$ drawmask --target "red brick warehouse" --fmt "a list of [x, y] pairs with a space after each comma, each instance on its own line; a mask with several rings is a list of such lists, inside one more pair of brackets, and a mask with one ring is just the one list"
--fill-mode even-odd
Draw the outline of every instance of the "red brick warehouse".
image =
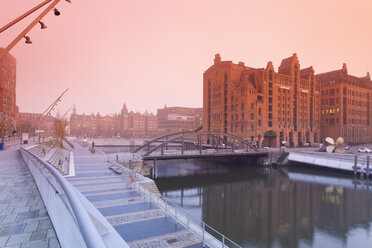
[[309, 67], [301, 70], [299, 61], [296, 54], [283, 60], [277, 72], [275, 72], [272, 62], [268, 62], [266, 68], [254, 68], [245, 66], [243, 62], [235, 64], [231, 61], [222, 61], [218, 53], [214, 60], [214, 64], [204, 72], [203, 79], [203, 130], [208, 131], [214, 131], [231, 134], [241, 137], [259, 146], [279, 147], [282, 142], [292, 146], [302, 146], [308, 143], [309, 145], [320, 141], [320, 104], [319, 83], [316, 82], [313, 68]]

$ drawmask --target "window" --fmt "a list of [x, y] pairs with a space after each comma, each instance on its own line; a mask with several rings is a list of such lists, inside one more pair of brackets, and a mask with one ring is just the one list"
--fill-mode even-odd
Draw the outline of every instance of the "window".
[[245, 104], [243, 103], [241, 103], [241, 111], [244, 111], [245, 107]]
[[251, 113], [251, 120], [254, 120], [254, 113]]
[[[261, 126], [261, 120], [258, 120], [258, 128], [262, 127]], [[284, 122], [284, 117], [283, 120]]]
[[242, 123], [241, 128], [241, 132], [244, 132], [244, 125]]
[[255, 125], [251, 124], [250, 129], [251, 132], [254, 132], [254, 126]]
[[258, 115], [261, 116], [261, 108], [259, 108], [258, 111]]
[[244, 120], [244, 113], [242, 113], [241, 116], [241, 120]]

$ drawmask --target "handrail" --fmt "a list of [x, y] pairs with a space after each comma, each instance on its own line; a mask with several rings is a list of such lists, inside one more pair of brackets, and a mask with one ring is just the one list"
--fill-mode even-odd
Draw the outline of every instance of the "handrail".
[[92, 221], [88, 213], [85, 208], [82, 204], [71, 185], [57, 170], [46, 162], [29, 151], [22, 147], [21, 146], [21, 151], [26, 153], [30, 155], [34, 158], [48, 170], [55, 178], [62, 188], [67, 198], [76, 219], [81, 232], [87, 247], [90, 248], [107, 248], [101, 236]]
[[63, 142], [64, 141], [73, 149], [74, 149], [74, 145], [68, 140], [65, 138], [63, 138]]
[[[185, 219], [186, 217], [186, 223], [184, 223], [190, 231], [192, 229], [188, 227], [192, 224], [201, 228], [202, 232], [201, 234], [195, 231], [192, 232], [202, 240], [203, 244], [208, 243], [213, 246], [213, 242], [212, 242], [205, 237], [206, 232], [210, 235], [214, 237], [216, 241], [220, 242], [222, 247], [230, 247], [226, 243], [233, 245], [233, 247], [242, 248], [242, 247], [215, 229], [198, 218], [190, 214], [186, 211], [178, 206], [176, 204], [165, 199], [161, 199], [164, 203], [165, 213], [169, 215], [173, 215], [176, 220], [181, 223], [181, 218], [182, 214]], [[145, 189], [137, 183], [135, 185], [144, 195], [145, 198], [147, 194], [149, 199], [149, 200], [155, 204], [160, 205], [161, 200], [157, 196]], [[207, 228], [209, 229], [219, 236], [222, 240], [219, 240], [205, 230]], [[168, 210], [172, 207], [174, 211]]]

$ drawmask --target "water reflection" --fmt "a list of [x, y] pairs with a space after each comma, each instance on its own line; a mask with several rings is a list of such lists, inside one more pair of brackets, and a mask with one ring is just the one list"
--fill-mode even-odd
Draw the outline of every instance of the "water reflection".
[[[202, 169], [209, 172], [208, 175], [199, 173], [195, 170], [188, 171], [197, 176], [165, 177], [156, 179], [157, 184], [164, 197], [176, 203], [229, 237], [245, 247], [368, 247], [372, 242], [371, 219], [372, 221], [371, 196], [369, 186], [365, 181], [355, 180], [351, 177], [328, 172], [315, 173], [311, 170], [289, 168], [272, 170], [255, 167], [236, 167], [228, 169], [225, 165], [224, 171], [219, 164], [215, 174], [211, 169]], [[193, 160], [194, 168], [207, 166], [204, 162], [202, 166]], [[175, 175], [174, 166], [171, 175]], [[171, 167], [171, 165], [161, 165], [165, 167]], [[215, 169], [215, 164], [210, 167]]]

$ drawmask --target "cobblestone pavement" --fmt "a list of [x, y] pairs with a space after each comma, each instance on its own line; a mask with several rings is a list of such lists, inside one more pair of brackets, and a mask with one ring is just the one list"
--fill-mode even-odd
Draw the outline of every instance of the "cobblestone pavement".
[[23, 161], [19, 150], [6, 150], [0, 152], [0, 247], [13, 247], [55, 248], [60, 247], [58, 240], [42, 199], [32, 176], [26, 165]]
[[68, 181], [74, 185], [101, 213], [131, 247], [139, 248], [150, 247], [158, 248], [167, 247], [202, 247], [201, 240], [177, 223], [154, 204], [153, 204], [146, 199], [138, 192], [134, 188], [130, 183], [130, 176], [128, 172], [118, 175], [110, 170], [106, 161], [109, 156], [112, 160], [115, 155], [104, 155], [97, 153], [93, 154], [88, 151], [88, 148], [75, 144], [74, 154], [75, 170], [76, 174], [75, 177], [69, 177]]

